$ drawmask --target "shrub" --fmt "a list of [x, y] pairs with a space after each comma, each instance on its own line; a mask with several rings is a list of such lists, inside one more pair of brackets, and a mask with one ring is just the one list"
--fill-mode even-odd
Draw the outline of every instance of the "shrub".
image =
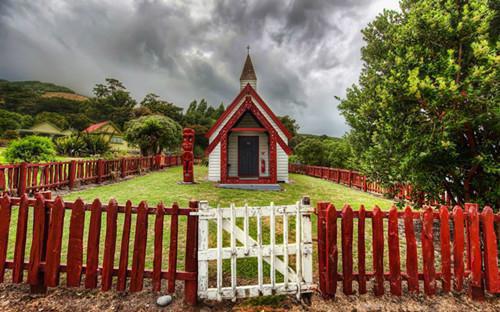
[[88, 156], [104, 155], [109, 152], [111, 148], [109, 142], [102, 137], [103, 136], [87, 134], [82, 137], [84, 142], [85, 142], [86, 148], [85, 154]]
[[21, 139], [12, 141], [8, 146], [4, 154], [6, 161], [10, 163], [29, 162], [37, 162], [52, 161], [55, 159], [56, 153], [55, 146], [51, 139], [45, 137], [35, 136], [29, 136]]
[[78, 135], [69, 135], [71, 136], [61, 137], [55, 140], [56, 148], [57, 152], [61, 155], [76, 156], [82, 156], [86, 151], [86, 144], [84, 140]]

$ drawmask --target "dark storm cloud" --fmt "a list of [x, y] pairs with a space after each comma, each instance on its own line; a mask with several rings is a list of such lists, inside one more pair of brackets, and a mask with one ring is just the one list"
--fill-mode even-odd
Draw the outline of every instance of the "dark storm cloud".
[[170, 1], [150, 0], [132, 1], [95, 0], [87, 1], [53, 0], [39, 1], [17, 0], [1, 0], [0, 8], [0, 79], [37, 79], [66, 85], [88, 96], [93, 86], [107, 77], [114, 77], [123, 81], [138, 100], [147, 93], [154, 92], [179, 105], [185, 106], [193, 99], [205, 98], [214, 105], [223, 102], [228, 105], [238, 91], [238, 80], [246, 52], [245, 47], [249, 44], [257, 73], [259, 93], [278, 114], [289, 114], [298, 120], [304, 132], [340, 135], [347, 129], [336, 108], [335, 95], [343, 96], [346, 88], [356, 81], [360, 69], [359, 50], [362, 44], [360, 30], [385, 7], [395, 8], [395, 1], [388, 0], [248, 1]]

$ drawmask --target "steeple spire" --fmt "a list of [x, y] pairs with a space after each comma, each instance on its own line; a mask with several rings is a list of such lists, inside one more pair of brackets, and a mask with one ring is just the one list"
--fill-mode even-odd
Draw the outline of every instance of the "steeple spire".
[[257, 79], [253, 65], [249, 52], [251, 46], [247, 46], [247, 55], [242, 72], [240, 78], [240, 89], [242, 89], [248, 84], [250, 84], [255, 90], [257, 83]]

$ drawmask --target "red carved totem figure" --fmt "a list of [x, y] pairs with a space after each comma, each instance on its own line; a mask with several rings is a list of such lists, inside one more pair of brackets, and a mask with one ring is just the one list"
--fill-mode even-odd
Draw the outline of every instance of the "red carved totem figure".
[[194, 162], [194, 152], [193, 154], [194, 147], [195, 131], [190, 128], [185, 128], [183, 131], [183, 139], [182, 146], [183, 152], [182, 156], [183, 166], [183, 183], [194, 183], [194, 172], [193, 168]]

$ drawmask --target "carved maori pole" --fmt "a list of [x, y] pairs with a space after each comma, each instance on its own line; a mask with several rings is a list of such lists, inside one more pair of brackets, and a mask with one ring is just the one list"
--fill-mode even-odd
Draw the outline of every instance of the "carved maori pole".
[[190, 128], [184, 128], [183, 133], [183, 139], [182, 146], [183, 152], [182, 156], [183, 168], [183, 183], [194, 183], [194, 171], [193, 167], [194, 163], [194, 147], [195, 131]]

